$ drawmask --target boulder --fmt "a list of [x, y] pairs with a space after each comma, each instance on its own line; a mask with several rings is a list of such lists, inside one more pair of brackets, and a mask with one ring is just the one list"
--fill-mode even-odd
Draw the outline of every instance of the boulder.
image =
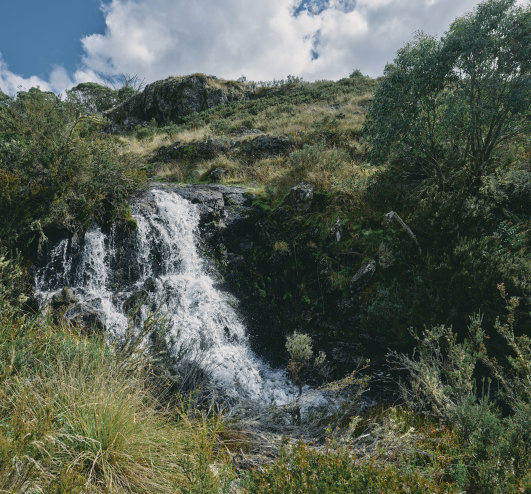
[[106, 330], [105, 321], [105, 315], [103, 312], [93, 309], [85, 308], [80, 312], [73, 317], [69, 319], [74, 321], [82, 327], [89, 333], [102, 333]]
[[213, 182], [220, 182], [227, 173], [227, 169], [221, 167], [216, 168], [210, 172], [210, 177]]
[[288, 199], [291, 206], [299, 212], [304, 212], [308, 210], [311, 206], [313, 199], [315, 187], [313, 184], [304, 182], [302, 182], [292, 187], [288, 196]]
[[183, 187], [179, 187], [174, 189], [177, 193], [194, 204], [199, 204], [207, 207], [208, 209], [219, 212], [223, 211], [225, 203], [222, 193], [210, 187], [204, 186], [187, 186]]
[[63, 309], [65, 310], [69, 307], [79, 302], [78, 298], [74, 294], [72, 288], [68, 287], [63, 287], [63, 289], [52, 297], [51, 303], [53, 310], [59, 310]]
[[291, 142], [288, 136], [278, 136], [260, 135], [249, 141], [243, 142], [240, 147], [241, 151], [251, 157], [255, 158], [272, 157], [287, 153], [291, 146]]
[[112, 123], [108, 130], [113, 131], [133, 128], [137, 125], [155, 120], [158, 125], [166, 125], [177, 120], [181, 117], [222, 105], [232, 101], [248, 99], [250, 93], [245, 83], [234, 81], [227, 81], [201, 74], [195, 74], [190, 76], [180, 77], [172, 77], [147, 85], [144, 90], [117, 107], [107, 112], [106, 115]]

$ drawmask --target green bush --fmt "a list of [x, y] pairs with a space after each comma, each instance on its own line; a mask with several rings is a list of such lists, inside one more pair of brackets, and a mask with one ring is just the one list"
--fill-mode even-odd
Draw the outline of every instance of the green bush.
[[385, 466], [372, 461], [363, 461], [351, 456], [348, 451], [343, 449], [322, 452], [301, 443], [294, 447], [283, 447], [280, 457], [275, 463], [250, 472], [246, 484], [249, 493], [299, 494], [378, 494], [382, 493], [405, 494], [445, 493], [458, 492], [450, 485], [424, 477], [415, 471], [402, 471], [392, 466]]
[[[463, 463], [466, 473], [466, 479], [463, 486], [473, 491], [488, 492], [509, 492], [526, 482], [525, 478], [531, 468], [531, 340], [528, 335], [515, 336], [515, 314], [519, 299], [506, 297], [505, 286], [501, 283], [499, 290], [506, 304], [507, 314], [504, 322], [498, 318], [495, 325], [496, 331], [504, 340], [506, 347], [506, 364], [502, 365], [490, 356], [485, 346], [485, 336], [480, 315], [472, 317], [469, 329], [469, 337], [460, 342], [456, 333], [447, 327], [439, 326], [426, 330], [417, 340], [418, 345], [412, 357], [404, 355], [393, 354], [395, 362], [409, 374], [409, 383], [403, 387], [406, 402], [415, 409], [433, 416], [455, 430], [463, 455]], [[491, 374], [478, 383], [480, 372], [486, 373], [486, 368]]]
[[97, 118], [79, 113], [77, 104], [63, 101], [55, 95], [34, 88], [26, 92], [19, 92], [16, 98], [4, 102], [0, 109], [0, 235], [9, 247], [17, 246], [27, 252], [44, 242], [48, 232], [59, 229], [82, 230], [88, 228], [93, 220], [104, 222], [124, 217], [129, 196], [144, 183], [144, 173], [139, 170], [139, 163], [134, 157], [123, 154], [117, 140], [101, 133], [103, 122]]

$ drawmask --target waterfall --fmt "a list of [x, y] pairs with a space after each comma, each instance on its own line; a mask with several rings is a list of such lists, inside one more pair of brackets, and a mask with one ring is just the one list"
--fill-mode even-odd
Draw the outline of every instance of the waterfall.
[[[42, 304], [65, 286], [69, 286], [78, 300], [78, 306], [87, 308], [101, 318], [108, 333], [120, 339], [128, 329], [127, 302], [136, 294], [142, 293], [145, 302], [134, 322], [138, 330], [149, 314], [149, 307], [157, 306], [160, 314], [164, 314], [168, 325], [167, 343], [176, 355], [184, 349], [211, 378], [214, 383], [229, 397], [249, 399], [264, 403], [282, 404], [290, 400], [291, 392], [285, 372], [273, 369], [254, 354], [250, 347], [245, 326], [237, 311], [235, 300], [218, 288], [206, 262], [200, 256], [197, 244], [199, 213], [196, 206], [172, 191], [153, 189], [142, 200], [132, 204], [132, 213], [138, 227], [128, 246], [122, 246], [114, 230], [106, 234], [96, 224], [89, 230], [77, 248], [73, 239], [64, 239], [49, 251], [46, 265], [37, 270], [35, 277], [36, 293]], [[120, 264], [124, 274], [117, 280], [115, 269]]]

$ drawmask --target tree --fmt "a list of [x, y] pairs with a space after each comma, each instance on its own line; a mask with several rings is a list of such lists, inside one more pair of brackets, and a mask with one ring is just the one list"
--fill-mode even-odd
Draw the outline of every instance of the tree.
[[495, 153], [500, 144], [522, 132], [528, 121], [531, 87], [530, 73], [531, 51], [531, 9], [515, 6], [515, 0], [488, 0], [477, 7], [475, 11], [455, 21], [441, 40], [422, 34], [398, 52], [393, 64], [386, 66], [385, 77], [377, 91], [365, 125], [365, 134], [372, 147], [370, 158], [373, 163], [394, 162], [398, 170], [412, 183], [430, 180], [442, 191], [451, 180], [462, 179], [479, 188], [482, 178], [491, 170]]
[[69, 101], [80, 106], [83, 111], [93, 114], [97, 113], [101, 113], [117, 105], [122, 103], [141, 91], [144, 86], [144, 81], [137, 75], [122, 74], [113, 79], [108, 79], [105, 84], [101, 84], [93, 82], [84, 82], [67, 91], [67, 96]]
[[100, 113], [112, 107], [116, 104], [116, 96], [115, 91], [110, 87], [100, 84], [92, 82], [84, 82], [86, 83], [81, 83], [69, 90], [67, 90], [67, 96], [69, 100], [80, 105], [85, 112], [92, 113]]

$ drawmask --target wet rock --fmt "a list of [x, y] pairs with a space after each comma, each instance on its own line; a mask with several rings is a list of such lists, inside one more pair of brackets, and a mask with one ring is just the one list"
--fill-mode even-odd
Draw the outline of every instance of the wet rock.
[[102, 312], [97, 310], [85, 308], [74, 316], [69, 318], [72, 321], [76, 322], [80, 326], [86, 330], [89, 334], [94, 333], [102, 334], [106, 330], [105, 321], [105, 314]]
[[308, 210], [311, 206], [313, 199], [315, 187], [313, 184], [302, 182], [291, 188], [288, 198], [289, 202], [292, 206], [295, 209], [299, 212], [304, 212]]
[[157, 286], [156, 282], [154, 278], [148, 278], [144, 283], [144, 290], [150, 293], [156, 292]]
[[227, 174], [227, 170], [226, 169], [221, 167], [216, 168], [210, 172], [210, 177], [212, 181], [217, 182], [221, 181], [226, 174]]
[[79, 302], [79, 300], [74, 294], [72, 288], [64, 287], [61, 291], [53, 296], [51, 302], [52, 308], [55, 310], [61, 309], [65, 310], [69, 307]]

